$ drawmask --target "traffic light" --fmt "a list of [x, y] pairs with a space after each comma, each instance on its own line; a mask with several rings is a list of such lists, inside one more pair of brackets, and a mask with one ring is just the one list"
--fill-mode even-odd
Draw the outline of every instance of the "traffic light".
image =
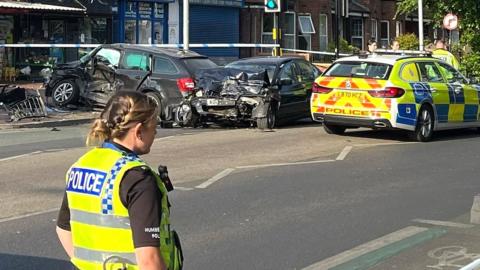
[[281, 10], [281, 0], [265, 0], [265, 12], [280, 12]]

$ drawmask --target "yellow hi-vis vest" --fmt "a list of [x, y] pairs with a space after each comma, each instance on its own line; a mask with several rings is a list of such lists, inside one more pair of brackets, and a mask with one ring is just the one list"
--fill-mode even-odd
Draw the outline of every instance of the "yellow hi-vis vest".
[[89, 151], [76, 162], [69, 170], [66, 177], [67, 186], [66, 188], [70, 213], [70, 221], [74, 252], [71, 261], [78, 268], [82, 270], [97, 270], [138, 269], [129, 218], [128, 210], [121, 202], [119, 193], [121, 181], [126, 171], [135, 167], [142, 166], [146, 169], [150, 169], [157, 178], [157, 183], [162, 195], [161, 203], [162, 215], [159, 231], [152, 228], [152, 237], [160, 237], [160, 249], [161, 255], [169, 270], [176, 270], [181, 269], [182, 260], [180, 252], [175, 243], [178, 239], [170, 229], [169, 208], [166, 188], [156, 173], [135, 155], [129, 155], [111, 148], [96, 148]]
[[446, 50], [442, 49], [437, 49], [432, 52], [432, 57], [434, 57], [442, 60], [456, 69], [460, 68], [459, 67], [459, 63], [453, 54]]

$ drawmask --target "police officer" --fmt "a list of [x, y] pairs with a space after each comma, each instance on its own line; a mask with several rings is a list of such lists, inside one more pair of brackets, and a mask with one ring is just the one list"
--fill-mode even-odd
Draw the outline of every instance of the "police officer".
[[174, 270], [181, 269], [183, 260], [178, 238], [175, 232], [170, 229], [169, 206], [166, 187], [156, 172], [147, 165], [139, 156], [148, 153], [155, 137], [158, 113], [156, 103], [145, 95], [137, 92], [118, 92], [109, 101], [98, 119], [93, 123], [87, 139], [87, 145], [100, 145], [88, 152], [72, 165], [66, 176], [66, 191], [59, 214], [57, 225], [57, 233], [60, 241], [75, 267], [79, 269], [156, 269], [165, 269]]
[[459, 67], [459, 63], [454, 55], [447, 50], [446, 49], [445, 43], [441, 40], [437, 40], [435, 44], [435, 48], [436, 48], [432, 53], [432, 57], [438, 58], [449, 64], [456, 69], [460, 68]]

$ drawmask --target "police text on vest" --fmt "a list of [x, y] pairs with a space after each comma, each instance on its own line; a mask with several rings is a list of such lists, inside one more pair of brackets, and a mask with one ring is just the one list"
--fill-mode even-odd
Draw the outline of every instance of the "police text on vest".
[[101, 194], [103, 184], [104, 184], [107, 175], [105, 172], [88, 169], [80, 168], [72, 168], [68, 174], [67, 191], [80, 193], [98, 196]]

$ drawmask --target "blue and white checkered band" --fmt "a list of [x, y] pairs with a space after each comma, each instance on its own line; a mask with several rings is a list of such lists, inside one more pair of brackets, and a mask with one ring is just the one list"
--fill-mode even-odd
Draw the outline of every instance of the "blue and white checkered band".
[[[118, 174], [121, 170], [126, 164], [128, 162], [136, 161], [143, 162], [139, 157], [134, 154], [130, 154], [120, 151], [124, 155], [117, 160], [110, 171], [109, 177], [106, 181], [107, 184], [104, 195], [102, 199], [102, 214], [113, 214], [113, 192], [116, 178]], [[109, 148], [119, 151], [118, 148], [108, 147]]]

